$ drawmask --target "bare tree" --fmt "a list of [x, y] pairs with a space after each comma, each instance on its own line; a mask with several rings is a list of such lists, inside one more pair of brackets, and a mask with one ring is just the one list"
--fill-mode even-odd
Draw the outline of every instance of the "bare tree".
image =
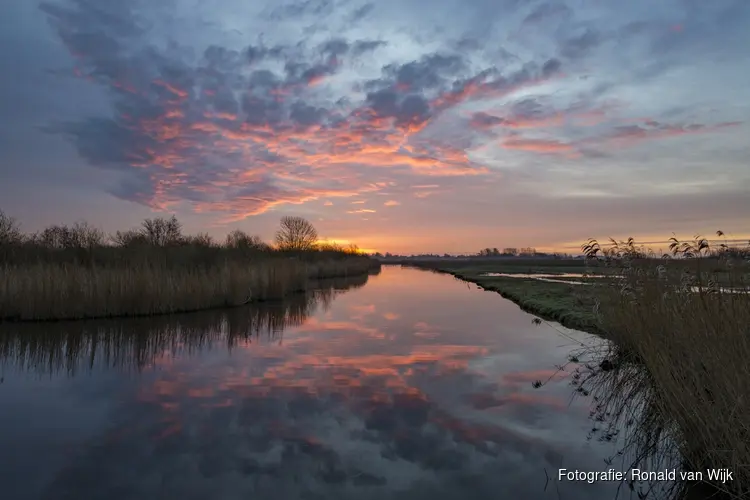
[[197, 234], [184, 237], [184, 243], [191, 245], [202, 247], [215, 247], [216, 245], [214, 239], [207, 233], [203, 232]]
[[263, 251], [268, 250], [268, 246], [259, 236], [253, 235], [252, 236], [240, 230], [234, 230], [227, 235], [226, 239], [225, 246], [229, 248], [245, 250]]
[[39, 244], [51, 249], [90, 249], [104, 244], [105, 236], [103, 232], [99, 229], [90, 225], [84, 221], [79, 221], [72, 226], [62, 225], [53, 225], [46, 228], [40, 232], [34, 235], [34, 241]]
[[170, 219], [161, 218], [147, 219], [143, 221], [141, 231], [149, 243], [156, 246], [167, 246], [181, 243], [183, 239], [182, 230], [182, 225], [173, 214]]
[[14, 244], [20, 242], [23, 238], [20, 227], [15, 218], [8, 216], [0, 209], [0, 244]]
[[110, 239], [115, 246], [122, 247], [130, 247], [141, 244], [146, 244], [147, 242], [146, 238], [142, 232], [137, 230], [131, 230], [121, 231], [117, 230], [115, 234], [110, 236]]
[[316, 248], [318, 237], [317, 231], [311, 223], [302, 217], [294, 216], [286, 216], [281, 219], [280, 227], [275, 236], [275, 240], [277, 247], [281, 250], [293, 250], [300, 251], [311, 250]]

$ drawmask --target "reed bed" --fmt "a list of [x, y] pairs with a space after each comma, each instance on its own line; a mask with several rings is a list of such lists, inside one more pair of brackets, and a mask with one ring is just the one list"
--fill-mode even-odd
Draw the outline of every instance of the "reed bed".
[[365, 285], [368, 278], [367, 274], [346, 278], [335, 278], [311, 282], [308, 293], [293, 295], [284, 300], [233, 308], [225, 308], [178, 315], [163, 315], [112, 320], [100, 319], [85, 321], [62, 321], [54, 323], [20, 323], [6, 324], [0, 327], [0, 363], [45, 375], [53, 375], [63, 371], [71, 375], [99, 367], [121, 367], [139, 370], [156, 362], [167, 354], [189, 355], [222, 344], [231, 349], [242, 342], [276, 341], [286, 329], [300, 325], [320, 308], [328, 308], [336, 295]]
[[227, 261], [214, 266], [175, 268], [150, 265], [135, 267], [117, 267], [85, 266], [78, 264], [39, 263], [25, 266], [7, 265], [0, 268], [0, 320], [51, 320], [144, 315], [184, 312], [210, 308], [238, 306], [249, 302], [281, 299], [291, 294], [307, 290], [310, 279], [328, 278], [366, 274], [373, 264], [367, 257], [351, 256], [345, 259], [305, 262], [297, 258], [270, 258], [251, 262]]
[[[380, 266], [377, 261], [359, 253], [356, 247], [346, 248], [316, 244], [317, 232], [302, 218], [289, 218], [279, 231], [284, 237], [284, 246], [274, 247], [240, 231], [231, 232], [224, 243], [216, 243], [207, 235], [182, 235], [181, 224], [175, 219], [147, 219], [139, 229], [116, 233], [107, 239], [102, 232], [82, 222], [72, 226], [53, 226], [35, 234], [26, 235], [20, 232], [14, 220], [0, 212], [0, 320], [31, 321], [79, 319], [167, 314], [241, 305], [250, 302], [281, 299], [291, 294], [307, 290], [311, 279], [342, 277], [365, 274]], [[304, 233], [293, 233], [294, 228], [303, 228]], [[289, 220], [297, 225], [289, 227]]]
[[[672, 256], [655, 257], [636, 247], [633, 241], [614, 243], [607, 257], [610, 265], [619, 267], [621, 278], [591, 288], [598, 302], [597, 312], [602, 331], [606, 332], [607, 341], [598, 347], [584, 369], [586, 377], [579, 372], [573, 378], [581, 393], [596, 395], [596, 418], [627, 429], [625, 443], [634, 462], [631, 466], [653, 471], [654, 462], [667, 462], [677, 456], [686, 470], [702, 472], [704, 483], [726, 498], [746, 498], [750, 491], [750, 334], [750, 249], [712, 249], [705, 239], [698, 238], [693, 242], [672, 242]], [[733, 480], [725, 483], [710, 480], [706, 470], [728, 468], [733, 474]], [[583, 249], [592, 256], [598, 253], [598, 243], [591, 242]]]

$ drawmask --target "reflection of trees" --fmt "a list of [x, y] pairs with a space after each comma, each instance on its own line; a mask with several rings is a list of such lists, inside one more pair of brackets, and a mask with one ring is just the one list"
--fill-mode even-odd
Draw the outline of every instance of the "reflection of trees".
[[211, 310], [172, 316], [161, 316], [107, 320], [95, 320], [38, 324], [7, 324], [0, 329], [0, 359], [2, 364], [13, 364], [19, 369], [50, 374], [64, 371], [73, 376], [78, 369], [129, 367], [139, 370], [154, 362], [166, 353], [189, 354], [223, 341], [230, 349], [239, 343], [279, 338], [284, 329], [301, 325], [320, 306], [326, 311], [338, 295], [350, 289], [362, 287], [367, 281], [367, 274], [355, 277], [318, 280], [311, 292], [290, 296], [287, 300], [262, 303], [229, 309]]

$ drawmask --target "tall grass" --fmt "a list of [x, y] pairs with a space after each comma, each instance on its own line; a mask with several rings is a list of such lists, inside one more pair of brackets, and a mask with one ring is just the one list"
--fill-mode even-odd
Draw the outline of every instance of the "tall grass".
[[[680, 457], [686, 469], [702, 472], [707, 482], [706, 469], [727, 467], [734, 473], [734, 481], [711, 485], [719, 492], [736, 499], [750, 491], [750, 248], [712, 247], [706, 239], [697, 238], [692, 242], [671, 241], [672, 255], [657, 257], [638, 247], [633, 240], [610, 244], [606, 257], [610, 265], [619, 267], [622, 278], [591, 288], [598, 301], [598, 319], [608, 341], [594, 354], [598, 361], [588, 365], [584, 379], [579, 372], [574, 379], [583, 392], [596, 394], [599, 419], [609, 418], [615, 424], [629, 424], [626, 442], [633, 446], [634, 467], [640, 467], [658, 458]], [[602, 252], [598, 242], [591, 240], [583, 249], [591, 258]]]
[[39, 233], [24, 235], [12, 220], [0, 212], [0, 320], [52, 320], [164, 314], [240, 305], [248, 302], [278, 299], [307, 289], [309, 280], [363, 274], [380, 265], [376, 261], [349, 249], [328, 247], [296, 251], [277, 250], [257, 238], [238, 231], [232, 232], [222, 244], [216, 243], [207, 235], [184, 235], [177, 219], [147, 219], [139, 229], [116, 233], [108, 239], [99, 231], [82, 222], [72, 226], [54, 226]]

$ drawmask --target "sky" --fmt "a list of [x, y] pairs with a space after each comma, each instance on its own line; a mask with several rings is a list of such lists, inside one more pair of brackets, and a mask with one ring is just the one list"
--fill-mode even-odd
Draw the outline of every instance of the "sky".
[[549, 0], [379, 0], [318, 0], [262, 2], [243, 0], [4, 0], [0, 5], [0, 207], [31, 232], [52, 224], [85, 220], [107, 231], [134, 227], [146, 217], [176, 214], [189, 232], [205, 231], [219, 237], [236, 228], [271, 239], [282, 215], [298, 215], [310, 219], [324, 238], [392, 253], [471, 253], [485, 247], [578, 248], [589, 236], [657, 240], [722, 230], [740, 239], [750, 235], [750, 124], [750, 3], [745, 0]]

